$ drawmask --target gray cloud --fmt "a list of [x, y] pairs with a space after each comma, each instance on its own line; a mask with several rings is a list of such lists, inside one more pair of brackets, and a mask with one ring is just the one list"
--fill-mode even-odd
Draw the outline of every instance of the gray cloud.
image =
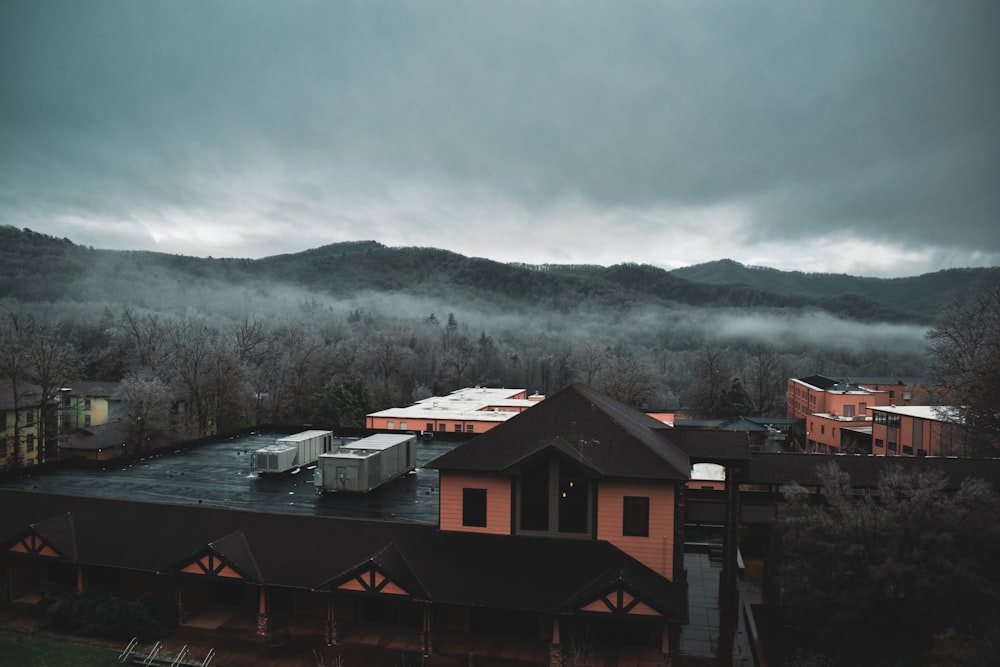
[[[1000, 189], [995, 186], [1000, 167], [1000, 50], [994, 37], [1000, 6], [989, 0], [970, 0], [958, 8], [930, 1], [706, 3], [291, 2], [184, 1], [154, 4], [96, 0], [84, 3], [6, 2], [0, 11], [0, 220], [104, 247], [152, 247], [190, 254], [261, 255], [353, 238], [432, 245], [504, 259], [567, 261], [648, 261], [665, 265], [718, 258], [767, 259], [774, 247], [871, 274], [906, 274], [954, 265], [1000, 263]], [[520, 245], [496, 240], [500, 224], [522, 233]], [[853, 248], [849, 257], [837, 249], [844, 240]]]

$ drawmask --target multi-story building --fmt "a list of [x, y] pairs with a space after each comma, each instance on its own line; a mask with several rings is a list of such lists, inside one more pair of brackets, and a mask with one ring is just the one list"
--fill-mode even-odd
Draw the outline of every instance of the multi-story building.
[[926, 397], [926, 390], [916, 378], [854, 378], [850, 381], [815, 375], [802, 378], [789, 378], [787, 395], [788, 417], [805, 421], [805, 440], [799, 444], [806, 451], [832, 452], [845, 451], [858, 453], [872, 451], [872, 420], [871, 409], [875, 407], [897, 405], [909, 405]]
[[430, 433], [479, 434], [487, 431], [536, 404], [545, 397], [536, 394], [529, 396], [525, 389], [505, 389], [476, 387], [457, 390], [445, 396], [423, 399], [408, 407], [392, 408], [369, 414], [366, 418], [366, 427], [370, 429], [416, 431]]
[[44, 459], [42, 448], [46, 429], [42, 423], [41, 412], [38, 405], [37, 388], [26, 384], [16, 398], [12, 393], [11, 387], [5, 383], [0, 388], [0, 434], [3, 440], [4, 448], [0, 468], [36, 465]]
[[954, 409], [946, 406], [886, 406], [873, 408], [872, 439], [872, 453], [879, 454], [909, 456], [964, 456], [970, 453], [966, 451], [962, 425], [954, 419]]
[[71, 432], [86, 428], [99, 426], [123, 418], [122, 402], [113, 398], [120, 382], [77, 381], [60, 390], [60, 424], [62, 432]]

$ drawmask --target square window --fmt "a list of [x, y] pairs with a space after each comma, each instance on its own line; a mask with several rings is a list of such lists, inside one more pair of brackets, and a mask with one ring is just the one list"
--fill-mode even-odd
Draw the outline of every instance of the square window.
[[456, 423], [453, 427], [455, 432], [461, 433], [462, 431], [462, 426], [460, 423]]
[[463, 488], [463, 498], [462, 521], [462, 526], [481, 527], [486, 527], [487, 523], [487, 490], [478, 488]]
[[474, 432], [474, 425], [472, 424], [467, 424], [466, 427], [466, 432], [470, 433]]
[[426, 423], [426, 426], [425, 431], [430, 432], [434, 431], [434, 424], [432, 423]]
[[639, 536], [648, 537], [649, 533], [649, 497], [643, 497], [625, 496], [623, 499], [623, 507], [622, 534], [626, 536]]

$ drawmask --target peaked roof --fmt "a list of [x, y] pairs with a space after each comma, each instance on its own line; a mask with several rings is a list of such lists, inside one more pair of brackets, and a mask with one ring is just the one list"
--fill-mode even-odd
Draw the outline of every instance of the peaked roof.
[[[13, 549], [31, 558], [32, 549], [17, 547], [29, 533], [37, 535], [62, 559], [81, 564], [158, 573], [173, 573], [210, 552], [250, 580], [269, 585], [308, 590], [328, 590], [349, 579], [376, 570], [413, 599], [445, 603], [551, 613], [567, 613], [575, 600], [585, 601], [597, 584], [622, 579], [621, 587], [636, 591], [642, 602], [674, 621], [687, 617], [683, 584], [671, 582], [608, 542], [547, 537], [499, 535], [444, 531], [430, 525], [293, 514], [280, 514], [186, 505], [89, 498], [0, 489], [0, 551]], [[378, 594], [354, 589], [358, 595]]]
[[42, 539], [64, 559], [72, 562], [77, 560], [77, 546], [73, 516], [68, 512], [58, 516], [32, 524], [30, 529]]
[[526, 411], [430, 462], [426, 467], [441, 469], [512, 473], [521, 462], [546, 450], [557, 450], [601, 476], [626, 478], [687, 480], [691, 471], [687, 454], [669, 440], [670, 427], [642, 412], [608, 397], [586, 385], [577, 383], [568, 386]]
[[251, 549], [242, 530], [239, 530], [209, 544], [214, 551], [227, 560], [242, 573], [255, 581], [262, 581], [263, 579]]

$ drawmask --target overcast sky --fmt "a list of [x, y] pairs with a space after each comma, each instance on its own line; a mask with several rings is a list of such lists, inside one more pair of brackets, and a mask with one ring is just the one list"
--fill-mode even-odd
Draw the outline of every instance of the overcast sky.
[[629, 260], [670, 268], [723, 258], [776, 268], [880, 276], [912, 275], [952, 267], [1000, 265], [1000, 2], [993, 0], [668, 1], [491, 1], [119, 0], [0, 1], [0, 221], [101, 248], [144, 249], [199, 256], [262, 257], [348, 240], [373, 239], [392, 246], [430, 246], [503, 261], [612, 264]]

